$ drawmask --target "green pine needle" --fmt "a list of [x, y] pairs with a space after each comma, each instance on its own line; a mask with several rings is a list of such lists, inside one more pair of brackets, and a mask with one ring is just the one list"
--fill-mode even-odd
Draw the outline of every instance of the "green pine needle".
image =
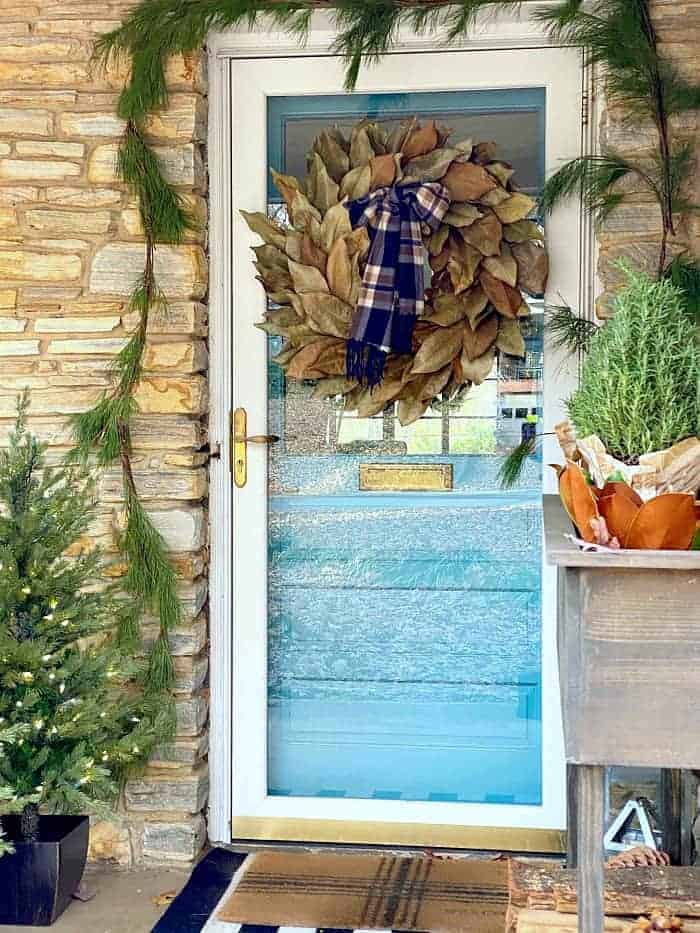
[[602, 222], [624, 199], [623, 194], [612, 190], [616, 183], [631, 174], [636, 174], [651, 188], [651, 184], [647, 176], [641, 169], [622, 157], [610, 152], [600, 156], [583, 156], [570, 161], [557, 170], [545, 183], [540, 198], [540, 207], [543, 213], [549, 213], [563, 201], [574, 195], [580, 196], [587, 210]]
[[666, 276], [683, 294], [684, 305], [691, 318], [696, 324], [700, 324], [700, 262], [681, 255], [675, 258], [666, 271]]
[[537, 447], [537, 442], [536, 438], [528, 438], [520, 443], [505, 459], [498, 473], [498, 480], [501, 487], [505, 489], [511, 489], [516, 485], [520, 478], [528, 460], [536, 451]]
[[565, 351], [569, 354], [581, 354], [588, 351], [592, 339], [599, 329], [595, 323], [575, 314], [572, 308], [566, 305], [550, 305], [545, 308], [545, 324], [548, 341], [552, 349]]

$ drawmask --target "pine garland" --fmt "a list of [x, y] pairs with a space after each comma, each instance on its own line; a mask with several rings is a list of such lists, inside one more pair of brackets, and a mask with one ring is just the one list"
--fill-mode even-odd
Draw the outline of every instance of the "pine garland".
[[[465, 36], [480, 13], [518, 10], [517, 0], [328, 0], [140, 0], [119, 27], [98, 38], [94, 56], [99, 63], [128, 56], [131, 66], [130, 78], [119, 98], [117, 113], [127, 124], [117, 160], [120, 176], [138, 198], [145, 239], [145, 272], [130, 301], [139, 318], [137, 329], [115, 363], [115, 386], [94, 408], [75, 419], [77, 450], [84, 457], [94, 450], [101, 465], [120, 459], [124, 481], [127, 521], [121, 547], [129, 568], [124, 582], [141, 609], [157, 612], [161, 631], [150, 656], [150, 689], [165, 689], [173, 683], [173, 667], [166, 636], [179, 617], [174, 572], [168, 561], [165, 545], [140, 502], [131, 467], [130, 419], [134, 411], [133, 394], [140, 378], [149, 312], [165, 300], [157, 288], [153, 264], [156, 243], [179, 243], [191, 222], [176, 191], [164, 178], [161, 165], [143, 136], [147, 115], [168, 106], [165, 68], [170, 55], [199, 51], [209, 31], [254, 24], [264, 14], [272, 27], [283, 28], [303, 42], [308, 33], [312, 14], [319, 7], [328, 8], [338, 32], [333, 51], [346, 61], [346, 88], [354, 89], [362, 63], [374, 63], [395, 46], [400, 28], [406, 25], [418, 32], [441, 31], [449, 43]], [[659, 256], [659, 276], [666, 271], [669, 238], [675, 234], [673, 214], [688, 207], [680, 192], [692, 166], [690, 147], [672, 138], [669, 117], [700, 105], [700, 88], [684, 81], [660, 55], [647, 0], [563, 0], [554, 7], [536, 8], [534, 14], [558, 40], [587, 50], [587, 62], [603, 66], [610, 97], [626, 106], [632, 115], [653, 120], [659, 138], [651, 168], [611, 152], [580, 158], [565, 165], [547, 181], [541, 200], [545, 211], [571, 195], [579, 193], [587, 210], [601, 220], [626, 199], [619, 182], [633, 174], [654, 196], [662, 213], [662, 234]], [[699, 293], [700, 270], [688, 263], [682, 277]], [[120, 636], [127, 641], [135, 637], [137, 619], [125, 620]]]

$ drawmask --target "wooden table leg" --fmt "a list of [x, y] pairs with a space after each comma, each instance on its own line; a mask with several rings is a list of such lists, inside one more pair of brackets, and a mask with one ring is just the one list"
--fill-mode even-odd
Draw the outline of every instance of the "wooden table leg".
[[578, 827], [577, 834], [578, 856], [578, 933], [604, 933], [604, 860], [603, 845], [604, 821], [605, 768], [597, 766], [577, 765], [578, 802]]

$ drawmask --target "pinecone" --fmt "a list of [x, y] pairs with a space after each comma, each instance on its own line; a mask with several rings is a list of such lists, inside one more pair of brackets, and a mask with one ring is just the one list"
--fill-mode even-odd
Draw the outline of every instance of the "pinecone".
[[651, 912], [650, 917], [639, 917], [629, 931], [629, 933], [655, 933], [655, 931], [666, 931], [666, 933], [680, 933], [683, 929], [683, 921], [678, 917], [672, 916], [668, 910], [662, 909], [656, 909]]
[[664, 852], [658, 851], [646, 846], [638, 846], [633, 848], [619, 853], [609, 858], [606, 863], [606, 868], [611, 869], [622, 869], [644, 867], [649, 867], [666, 866], [670, 865], [670, 857]]

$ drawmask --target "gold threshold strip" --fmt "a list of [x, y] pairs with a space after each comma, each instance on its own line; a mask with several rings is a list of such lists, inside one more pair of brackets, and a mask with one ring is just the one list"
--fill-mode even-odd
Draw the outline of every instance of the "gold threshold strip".
[[288, 842], [379, 845], [414, 847], [434, 847], [538, 853], [561, 853], [566, 851], [566, 833], [560, 830], [492, 827], [468, 827], [445, 824], [393, 823], [384, 822], [278, 818], [272, 817], [234, 817], [231, 822], [232, 836], [235, 841], [257, 840]]

